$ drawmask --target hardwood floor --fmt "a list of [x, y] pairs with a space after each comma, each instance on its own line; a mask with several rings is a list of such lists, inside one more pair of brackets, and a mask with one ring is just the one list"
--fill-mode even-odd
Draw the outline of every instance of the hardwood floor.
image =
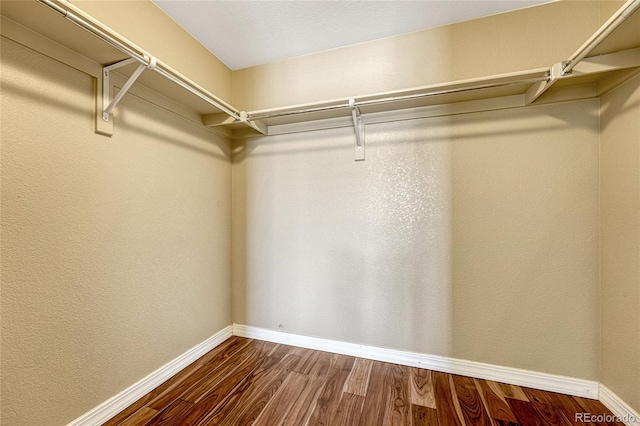
[[[467, 426], [476, 425], [499, 426], [525, 426], [580, 425], [585, 424], [575, 420], [575, 413], [612, 414], [600, 402], [586, 399], [460, 376], [237, 337], [232, 337], [196, 361], [110, 420], [104, 425], [182, 425], [358, 425]], [[605, 425], [622, 423], [597, 423]]]

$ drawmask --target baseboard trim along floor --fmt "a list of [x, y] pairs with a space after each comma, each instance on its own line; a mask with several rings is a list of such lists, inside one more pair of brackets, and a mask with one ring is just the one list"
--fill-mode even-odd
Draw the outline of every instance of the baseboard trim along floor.
[[476, 378], [495, 381], [547, 391], [600, 400], [608, 408], [624, 423], [629, 426], [640, 426], [640, 415], [614, 393], [599, 382], [514, 368], [439, 356], [349, 343], [288, 333], [256, 327], [237, 324], [233, 324], [233, 335], [329, 352], [426, 369]]
[[67, 426], [85, 426], [102, 424], [174, 375], [194, 361], [232, 336], [237, 336], [335, 353], [385, 362], [500, 382], [599, 400], [626, 424], [630, 426], [640, 426], [640, 415], [608, 388], [598, 382], [501, 366], [439, 356], [377, 347], [293, 334], [262, 328], [237, 324], [233, 324], [225, 328], [203, 342], [156, 370], [143, 379], [71, 422]]
[[607, 387], [600, 383], [599, 395], [599, 399], [606, 407], [610, 409], [613, 414], [619, 417], [620, 421], [629, 426], [640, 426], [640, 414], [636, 411]]
[[350, 343], [314, 337], [310, 337], [249, 326], [233, 324], [233, 332], [235, 336], [244, 337], [335, 353], [414, 367], [428, 369], [436, 371], [534, 388], [546, 391], [561, 393], [594, 399], [598, 399], [599, 393], [599, 382], [489, 364], [446, 357]]
[[68, 426], [93, 426], [100, 425], [107, 421], [146, 394], [173, 376], [193, 362], [232, 336], [232, 326], [227, 326], [203, 342], [195, 346], [123, 391], [86, 413], [68, 424]]

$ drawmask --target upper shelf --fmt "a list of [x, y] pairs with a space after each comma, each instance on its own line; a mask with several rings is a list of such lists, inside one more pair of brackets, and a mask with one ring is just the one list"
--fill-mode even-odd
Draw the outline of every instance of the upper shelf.
[[[534, 70], [475, 79], [424, 86], [407, 90], [382, 93], [356, 98], [358, 108], [362, 114], [369, 114], [431, 106], [522, 94], [535, 82], [547, 80], [547, 68], [542, 68]], [[351, 116], [351, 112], [348, 99], [340, 99], [333, 101], [249, 112], [251, 117], [264, 122], [270, 126]]]
[[[544, 68], [445, 83], [356, 97], [351, 105], [348, 98], [265, 110], [242, 112], [221, 101], [226, 108], [221, 108], [185, 89], [185, 85], [167, 79], [161, 74], [144, 71], [137, 81], [201, 115], [203, 125], [225, 127], [228, 135], [241, 137], [250, 134], [275, 134], [288, 125], [295, 132], [296, 124], [313, 122], [318, 129], [321, 122], [349, 124], [354, 105], [367, 123], [366, 117], [379, 117], [388, 113], [492, 99], [511, 99], [505, 105], [520, 106], [598, 97], [640, 72], [640, 0], [630, 0], [569, 59], [574, 59], [570, 73], [563, 73], [563, 62]], [[64, 18], [61, 14], [35, 1], [2, 2], [3, 27], [7, 24], [25, 27], [89, 60], [99, 71], [104, 66], [128, 59], [129, 55]], [[130, 76], [136, 68], [136, 63], [117, 70], [124, 76]], [[109, 33], [115, 40], [127, 40], [102, 25], [101, 30]], [[75, 10], [74, 6], [63, 0], [53, 2]], [[206, 99], [219, 99], [204, 90]], [[589, 45], [589, 40], [597, 40], [595, 44]], [[93, 75], [102, 75], [100, 71]]]
[[[521, 96], [521, 102], [507, 104], [522, 106], [599, 97], [640, 72], [640, 1], [630, 0], [606, 23], [571, 57], [573, 69], [567, 73], [563, 72], [567, 62], [554, 64], [544, 68], [502, 75], [482, 77], [470, 80], [449, 82], [387, 93], [383, 93], [356, 98], [355, 102], [362, 114], [370, 114], [487, 99]], [[270, 127], [270, 135], [281, 131], [289, 125], [316, 120], [348, 119], [351, 114], [348, 98], [330, 101], [248, 112], [250, 118], [262, 121]]]

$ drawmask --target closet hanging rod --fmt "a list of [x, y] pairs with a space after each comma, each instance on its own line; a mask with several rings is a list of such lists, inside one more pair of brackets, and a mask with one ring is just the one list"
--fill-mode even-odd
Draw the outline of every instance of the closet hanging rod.
[[599, 44], [615, 30], [630, 16], [640, 8], [640, 0], [629, 0], [621, 7], [576, 51], [570, 58], [563, 62], [562, 71], [563, 75], [571, 72], [574, 67], [581, 61]]
[[515, 85], [535, 83], [548, 80], [549, 76], [545, 75], [539, 77], [522, 79], [508, 82], [492, 83], [488, 83], [465, 87], [446, 89], [430, 92], [407, 95], [394, 96], [368, 100], [358, 101], [352, 104], [348, 102], [337, 104], [306, 108], [297, 110], [268, 113], [259, 113], [253, 114], [249, 113], [249, 118], [253, 120], [259, 120], [283, 117], [295, 115], [330, 111], [342, 109], [349, 109], [353, 106], [358, 107], [362, 107], [387, 103], [405, 101], [440, 95], [459, 93], [484, 89], [504, 87]]
[[[77, 25], [144, 65], [149, 65], [152, 56], [128, 40], [94, 19], [73, 5], [63, 0], [57, 0], [66, 6], [63, 7], [50, 0], [37, 0], [42, 4], [50, 8]], [[159, 60], [156, 60], [156, 66], [152, 69], [186, 90], [237, 120], [241, 121], [240, 111], [213, 95], [205, 89], [185, 76]], [[265, 132], [258, 126], [250, 121], [245, 121], [247, 125], [261, 133]]]

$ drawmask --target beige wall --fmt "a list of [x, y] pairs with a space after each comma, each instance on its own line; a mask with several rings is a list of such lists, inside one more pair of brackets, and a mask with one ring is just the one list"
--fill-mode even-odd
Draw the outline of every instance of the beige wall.
[[1, 325], [2, 329], [2, 425], [62, 425], [85, 413], [230, 324], [230, 163], [226, 141], [204, 129], [128, 93], [117, 110], [115, 133], [111, 139], [93, 134], [94, 88], [92, 78], [3, 38], [2, 45], [1, 161], [2, 273]]
[[640, 412], [640, 75], [602, 98], [601, 113], [601, 294], [602, 340], [601, 381], [636, 410]]
[[625, 1], [623, 0], [600, 0], [600, 25], [606, 22], [618, 9], [624, 5]]
[[232, 104], [241, 109], [254, 110], [383, 92], [449, 81], [550, 66], [568, 58], [600, 25], [600, 1], [562, 1], [513, 12], [331, 50], [240, 70], [233, 72]]
[[248, 140], [233, 162], [233, 320], [237, 323], [338, 340], [421, 352], [594, 380], [598, 380], [599, 341], [598, 280], [598, 100], [366, 126], [366, 162], [354, 162], [352, 128], [328, 130]]

